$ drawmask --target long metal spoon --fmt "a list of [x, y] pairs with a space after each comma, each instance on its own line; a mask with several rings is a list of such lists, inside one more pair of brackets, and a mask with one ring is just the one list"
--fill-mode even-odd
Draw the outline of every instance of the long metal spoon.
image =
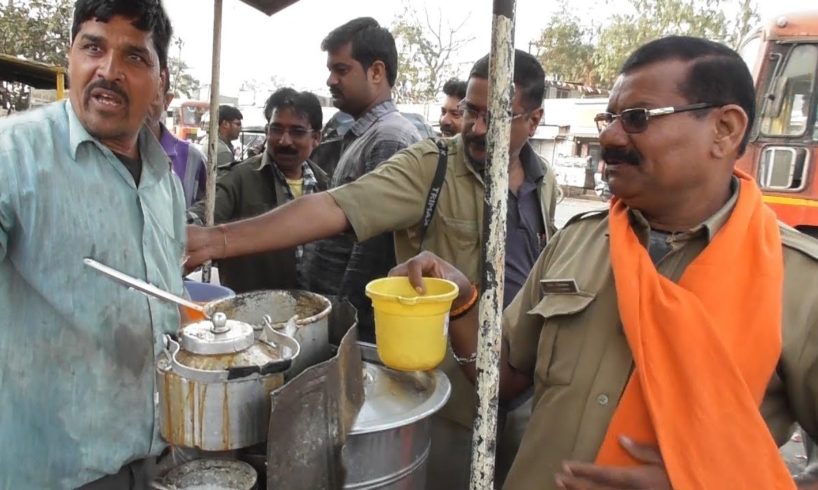
[[117, 281], [130, 287], [146, 295], [181, 305], [201, 313], [205, 318], [209, 319], [210, 315], [202, 305], [196, 303], [166, 291], [140, 279], [135, 278], [115, 269], [101, 263], [91, 258], [85, 257], [83, 261], [85, 265], [105, 274]]

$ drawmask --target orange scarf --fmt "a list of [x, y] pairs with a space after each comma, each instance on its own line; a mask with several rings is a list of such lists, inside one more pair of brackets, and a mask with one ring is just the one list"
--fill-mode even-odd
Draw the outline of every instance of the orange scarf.
[[698, 257], [686, 268], [678, 284], [660, 275], [630, 226], [626, 205], [614, 198], [609, 217], [610, 253], [620, 315], [635, 366], [596, 459], [598, 464], [628, 466], [640, 464], [620, 446], [617, 437], [625, 434], [637, 442], [658, 444], [673, 488], [684, 490], [713, 489], [789, 489], [796, 488], [758, 409], [781, 352], [783, 261], [779, 231], [774, 214], [762, 203], [761, 194], [749, 175], [736, 171], [740, 186], [737, 204], [728, 220]]

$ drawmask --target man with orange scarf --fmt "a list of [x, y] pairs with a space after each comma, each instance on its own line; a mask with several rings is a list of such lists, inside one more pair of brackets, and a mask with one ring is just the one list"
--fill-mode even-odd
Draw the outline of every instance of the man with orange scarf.
[[[504, 313], [500, 397], [509, 398], [534, 384], [533, 414], [504, 488], [511, 490], [618, 488], [735, 489], [774, 489], [797, 488], [777, 450], [796, 419], [814, 439], [818, 434], [818, 333], [811, 332], [818, 323], [818, 243], [775, 220], [752, 177], [734, 169], [735, 161], [745, 150], [755, 112], [752, 76], [737, 53], [723, 45], [691, 37], [667, 37], [642, 46], [626, 60], [610, 96], [607, 112], [596, 116], [610, 189], [614, 195], [610, 210], [577, 216], [548, 244], [519, 294]], [[473, 289], [461, 273], [432, 254], [425, 253], [393, 269], [419, 285], [421, 275], [442, 276], [456, 281], [462, 290], [452, 309], [467, 303]], [[450, 322], [451, 343], [467, 375], [474, 379], [473, 355], [477, 344], [477, 307]], [[798, 487], [810, 488], [806, 478]]]

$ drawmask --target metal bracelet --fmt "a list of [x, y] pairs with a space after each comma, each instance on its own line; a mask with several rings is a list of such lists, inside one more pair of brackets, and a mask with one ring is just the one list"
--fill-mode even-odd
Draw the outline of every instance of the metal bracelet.
[[461, 366], [473, 363], [475, 363], [477, 358], [477, 352], [473, 353], [467, 357], [460, 357], [455, 353], [453, 352], [454, 359]]

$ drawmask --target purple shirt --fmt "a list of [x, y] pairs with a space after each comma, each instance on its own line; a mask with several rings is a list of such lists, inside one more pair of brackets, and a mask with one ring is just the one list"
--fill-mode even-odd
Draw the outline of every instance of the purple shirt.
[[206, 179], [206, 167], [204, 154], [189, 143], [179, 139], [169, 132], [164, 125], [160, 125], [161, 133], [160, 144], [171, 161], [174, 173], [178, 176], [182, 184], [186, 207], [190, 207], [194, 203], [204, 198]]

